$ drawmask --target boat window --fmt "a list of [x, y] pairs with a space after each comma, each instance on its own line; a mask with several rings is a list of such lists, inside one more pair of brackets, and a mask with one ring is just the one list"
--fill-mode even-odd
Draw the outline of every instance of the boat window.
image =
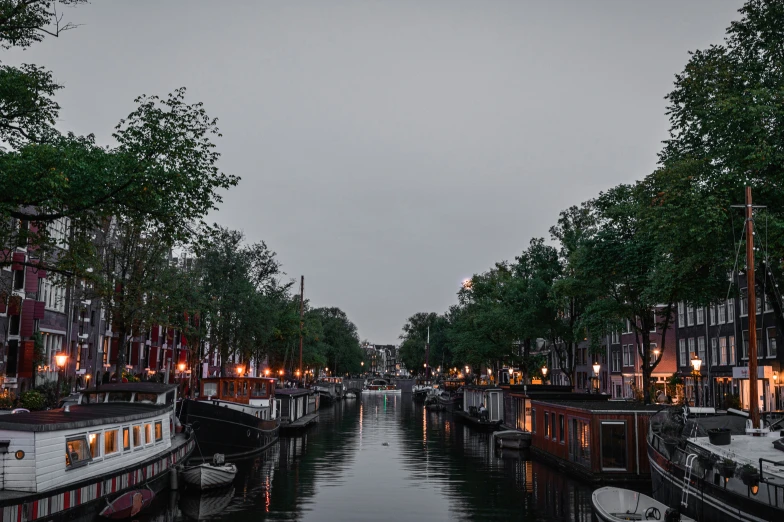
[[140, 425], [136, 425], [134, 426], [133, 427], [133, 446], [134, 448], [138, 447], [142, 445], [142, 438], [141, 427]]
[[126, 451], [130, 450], [131, 446], [130, 441], [130, 431], [129, 427], [124, 427], [123, 430], [123, 447], [124, 451]]
[[118, 430], [112, 430], [104, 432], [104, 455], [108, 455], [116, 453], [119, 451], [118, 442]]
[[131, 402], [132, 396], [132, 392], [108, 392], [108, 402]]
[[153, 404], [157, 403], [157, 397], [158, 397], [156, 393], [136, 393], [136, 402], [149, 404]]
[[564, 443], [565, 439], [565, 420], [564, 415], [560, 414], [559, 415], [559, 442]]
[[99, 458], [101, 456], [100, 451], [100, 443], [101, 433], [92, 433], [88, 435], [90, 454], [93, 459]]
[[551, 412], [551, 418], [550, 435], [553, 440], [557, 439], [556, 438], [556, 416], [555, 412]]
[[267, 383], [263, 382], [254, 382], [252, 390], [252, 397], [265, 397], [267, 393]]
[[89, 447], [86, 436], [80, 436], [66, 439], [66, 469], [70, 469], [83, 466], [87, 464], [92, 459], [89, 451]]
[[156, 442], [163, 440], [162, 421], [156, 421], [155, 424], [155, 438]]
[[218, 390], [217, 383], [213, 382], [203, 383], [203, 395], [208, 397], [211, 396], [218, 396]]
[[242, 384], [242, 394], [243, 396], [247, 396], [248, 394], [248, 383], [247, 381], [243, 381]]
[[626, 460], [626, 426], [624, 421], [601, 421], [600, 431], [601, 441], [600, 445], [601, 449], [601, 461], [603, 470], [626, 470], [627, 465]]
[[144, 426], [145, 436], [145, 443], [147, 444], [151, 444], [153, 443], [152, 432], [152, 424], [148, 423], [147, 422]]
[[103, 403], [105, 400], [105, 393], [101, 392], [99, 393], [94, 393], [84, 394], [82, 398], [82, 404], [92, 404]]
[[536, 433], [536, 409], [532, 407], [531, 412], [531, 431], [532, 433]]

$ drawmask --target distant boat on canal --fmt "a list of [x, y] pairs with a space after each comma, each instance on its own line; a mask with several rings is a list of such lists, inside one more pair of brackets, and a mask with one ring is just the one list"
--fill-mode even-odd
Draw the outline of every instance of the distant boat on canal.
[[362, 394], [400, 394], [401, 390], [394, 384], [384, 379], [375, 379], [362, 390]]

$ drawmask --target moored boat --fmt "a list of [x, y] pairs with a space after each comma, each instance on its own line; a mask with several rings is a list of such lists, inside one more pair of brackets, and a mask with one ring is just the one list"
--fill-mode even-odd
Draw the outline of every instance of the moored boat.
[[318, 414], [319, 403], [321, 399], [320, 395], [309, 390], [300, 388], [295, 388], [291, 389], [282, 389], [277, 391], [277, 396], [280, 402], [281, 430], [286, 431], [301, 429], [306, 427], [318, 421]]
[[237, 467], [233, 464], [224, 462], [224, 457], [220, 454], [216, 454], [213, 458], [213, 462], [184, 467], [182, 473], [183, 479], [186, 483], [203, 490], [223, 487], [231, 483], [236, 475], [237, 471]]
[[512, 430], [506, 430], [493, 433], [493, 440], [494, 444], [503, 449], [526, 449], [531, 446], [532, 434], [526, 431]]
[[147, 489], [139, 489], [127, 492], [121, 495], [108, 504], [98, 515], [105, 517], [118, 520], [132, 517], [151, 504], [155, 497], [154, 491]]
[[342, 381], [339, 383], [326, 378], [318, 381], [312, 385], [312, 389], [320, 395], [321, 404], [327, 406], [332, 404], [343, 398], [342, 391]]
[[650, 497], [632, 490], [614, 487], [602, 487], [592, 492], [592, 502], [595, 514], [600, 521], [607, 522], [619, 522], [639, 520], [652, 520], [668, 522], [695, 522], [695, 520], [682, 515], [677, 511]]
[[180, 417], [185, 424], [193, 424], [201, 454], [192, 460], [206, 460], [216, 453], [224, 454], [228, 460], [249, 457], [272, 445], [279, 437], [280, 418], [275, 395], [275, 379], [258, 377], [216, 377], [203, 379], [198, 398], [184, 401]]
[[[68, 405], [65, 409], [7, 415], [0, 418], [0, 445], [8, 453], [0, 473], [1, 482], [0, 506], [3, 520], [33, 520], [76, 516], [77, 512], [97, 510], [101, 503], [133, 490], [158, 492], [167, 486], [169, 470], [186, 459], [196, 446], [191, 430], [178, 434], [173, 429], [177, 386], [152, 383], [124, 383], [83, 390], [76, 405]], [[115, 506], [118, 512], [124, 500]]]
[[375, 379], [362, 390], [362, 394], [400, 394], [401, 390], [394, 384], [387, 381], [383, 379]]

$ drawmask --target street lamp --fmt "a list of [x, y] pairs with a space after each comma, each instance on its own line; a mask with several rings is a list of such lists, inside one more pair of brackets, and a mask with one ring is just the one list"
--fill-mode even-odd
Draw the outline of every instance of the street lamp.
[[68, 358], [67, 354], [60, 352], [55, 355], [55, 361], [58, 368], [57, 391], [57, 397], [58, 402], [61, 394], [61, 384], [62, 372], [64, 368]]
[[599, 393], [599, 382], [600, 362], [599, 364], [598, 361], [593, 364], [592, 368], [593, 368], [594, 375], [596, 379], [597, 384], [596, 388], [596, 392]]
[[541, 370], [543, 377], [543, 384], [546, 379], [548, 371], [548, 369], [546, 365], [544, 365], [541, 369]]
[[693, 368], [693, 372], [695, 385], [695, 407], [699, 406], [699, 387], [698, 383], [699, 379], [702, 360], [698, 357], [696, 353], [693, 353], [690, 362]]
[[236, 368], [236, 369], [238, 376], [243, 376], [245, 368], [244, 365], [240, 364], [238, 364]]

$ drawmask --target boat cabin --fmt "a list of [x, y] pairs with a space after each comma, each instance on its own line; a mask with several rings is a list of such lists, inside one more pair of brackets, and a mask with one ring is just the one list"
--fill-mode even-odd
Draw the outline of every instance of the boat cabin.
[[601, 400], [588, 401], [572, 400], [550, 400], [530, 398], [530, 418], [532, 437], [532, 451], [560, 465], [564, 465], [588, 479], [600, 481], [650, 480], [650, 469], [646, 445], [646, 438], [650, 419], [661, 407], [636, 403]]
[[0, 490], [36, 493], [105, 475], [155, 457], [171, 448], [174, 434], [174, 410], [176, 398], [176, 386], [156, 383], [120, 383], [108, 384], [82, 391], [78, 404], [61, 409], [5, 415], [0, 418], [0, 447], [5, 447], [6, 452], [0, 472]]
[[494, 386], [467, 386], [464, 388], [463, 403], [463, 411], [470, 414], [474, 414], [479, 411], [480, 406], [484, 405], [487, 411], [487, 421], [494, 422], [503, 420], [503, 396], [502, 389]]
[[213, 377], [201, 379], [200, 398], [208, 400], [214, 399], [255, 406], [267, 406], [270, 400], [275, 398], [275, 387], [276, 379], [260, 377]]
[[370, 390], [396, 390], [396, 384], [390, 384], [387, 380], [381, 379], [373, 379], [371, 383], [366, 387]]
[[290, 423], [295, 421], [308, 414], [315, 412], [318, 408], [318, 394], [312, 394], [310, 390], [299, 388], [285, 389], [278, 390], [277, 396], [280, 401], [280, 405], [281, 421]]

